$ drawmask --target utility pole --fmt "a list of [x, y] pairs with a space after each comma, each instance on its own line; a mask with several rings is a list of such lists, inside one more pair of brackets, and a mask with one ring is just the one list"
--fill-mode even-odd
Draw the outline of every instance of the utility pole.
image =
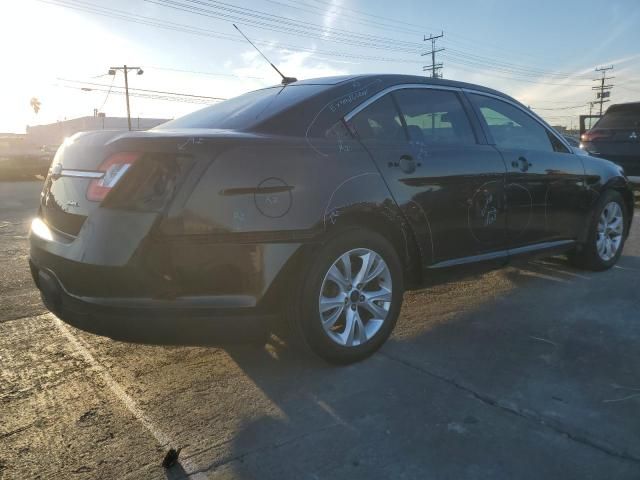
[[139, 67], [129, 67], [125, 64], [124, 66], [120, 67], [110, 67], [108, 73], [110, 75], [116, 75], [117, 71], [124, 71], [125, 87], [125, 92], [127, 112], [128, 128], [130, 132], [131, 130], [130, 104], [129, 100], [128, 77], [128, 70], [137, 70], [137, 75], [141, 75], [145, 72]]
[[432, 35], [428, 37], [424, 36], [424, 41], [431, 41], [431, 50], [422, 54], [422, 56], [431, 55], [431, 59], [432, 61], [431, 65], [423, 66], [423, 71], [427, 71], [431, 70], [431, 78], [442, 78], [442, 73], [438, 71], [443, 68], [443, 63], [436, 63], [436, 53], [446, 49], [442, 48], [436, 49], [436, 40], [443, 37], [443, 31], [441, 34], [436, 36]]
[[608, 80], [615, 78], [616, 77], [607, 77], [606, 72], [613, 69], [615, 67], [612, 65], [605, 67], [599, 67], [594, 70], [597, 72], [601, 72], [601, 77], [599, 78], [593, 79], [593, 81], [599, 81], [601, 85], [592, 87], [592, 90], [597, 90], [596, 97], [596, 102], [594, 103], [599, 103], [599, 115], [602, 117], [603, 103], [609, 102], [610, 95], [611, 91], [614, 85], [604, 83]]

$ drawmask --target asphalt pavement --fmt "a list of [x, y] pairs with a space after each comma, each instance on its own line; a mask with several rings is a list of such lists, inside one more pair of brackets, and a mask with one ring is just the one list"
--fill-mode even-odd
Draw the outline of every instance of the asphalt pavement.
[[[131, 479], [195, 478], [272, 479], [556, 479], [640, 479], [640, 218], [638, 214], [619, 266], [601, 274], [575, 270], [562, 257], [545, 259], [440, 284], [406, 294], [402, 314], [391, 340], [373, 358], [349, 367], [331, 367], [315, 359], [301, 356], [274, 335], [263, 349], [249, 346], [207, 347], [175, 347], [128, 344], [82, 332], [64, 324], [43, 307], [28, 272], [28, 225], [36, 210], [41, 185], [37, 182], [0, 183], [0, 479], [82, 479], [86, 478]], [[182, 448], [178, 463], [168, 470], [160, 466], [169, 447]]]

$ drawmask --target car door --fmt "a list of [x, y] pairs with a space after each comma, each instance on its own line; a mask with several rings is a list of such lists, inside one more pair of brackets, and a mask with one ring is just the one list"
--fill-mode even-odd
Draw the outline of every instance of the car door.
[[418, 239], [425, 239], [421, 248], [428, 264], [440, 266], [492, 258], [490, 253], [504, 251], [506, 222], [503, 201], [506, 169], [502, 158], [491, 146], [482, 144], [483, 135], [478, 127], [476, 132], [456, 90], [398, 87], [364, 108], [348, 121], [377, 165], [398, 205], [402, 208]]
[[509, 247], [513, 249], [534, 244], [576, 239], [582, 215], [582, 203], [584, 199], [584, 167], [579, 156], [572, 153], [557, 136], [540, 121], [523, 108], [513, 103], [490, 96], [476, 93], [467, 95], [475, 106], [490, 141], [502, 155], [508, 170], [505, 189], [507, 208], [507, 231]]

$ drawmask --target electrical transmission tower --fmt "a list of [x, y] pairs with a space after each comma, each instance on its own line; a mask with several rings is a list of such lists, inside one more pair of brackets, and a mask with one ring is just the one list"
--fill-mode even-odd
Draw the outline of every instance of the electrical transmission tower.
[[607, 67], [599, 67], [594, 70], [597, 72], [601, 72], [601, 77], [599, 78], [593, 79], [593, 81], [599, 81], [600, 85], [591, 88], [596, 91], [596, 101], [593, 103], [599, 103], [599, 115], [602, 116], [603, 104], [609, 101], [611, 90], [614, 85], [612, 84], [606, 84], [606, 81], [616, 77], [607, 77], [606, 75], [607, 71], [614, 69], [613, 65], [611, 65]]
[[441, 34], [436, 36], [432, 35], [428, 37], [424, 36], [424, 41], [431, 41], [431, 50], [422, 54], [422, 56], [431, 55], [431, 59], [432, 61], [431, 65], [423, 66], [423, 71], [431, 71], [431, 78], [442, 78], [442, 72], [440, 71], [443, 67], [443, 63], [436, 63], [436, 53], [444, 50], [444, 48], [440, 48], [436, 49], [436, 40], [443, 37], [443, 31]]

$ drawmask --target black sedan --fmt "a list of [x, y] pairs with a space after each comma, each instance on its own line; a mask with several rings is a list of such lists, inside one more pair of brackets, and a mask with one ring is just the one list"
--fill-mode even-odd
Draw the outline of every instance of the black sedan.
[[362, 359], [380, 347], [395, 327], [405, 290], [417, 287], [443, 270], [461, 266], [494, 267], [521, 256], [566, 253], [576, 265], [595, 270], [609, 269], [620, 257], [633, 215], [633, 197], [623, 170], [611, 162], [579, 153], [533, 112], [512, 98], [488, 88], [451, 81], [399, 75], [368, 75], [310, 80], [258, 90], [187, 115], [146, 132], [91, 132], [73, 135], [57, 152], [44, 187], [39, 211], [31, 226], [30, 270], [47, 306], [65, 321], [100, 334], [143, 341], [161, 329], [177, 335], [189, 329], [200, 335], [212, 328], [250, 332], [250, 327], [286, 317], [294, 339], [328, 361], [346, 363]]

